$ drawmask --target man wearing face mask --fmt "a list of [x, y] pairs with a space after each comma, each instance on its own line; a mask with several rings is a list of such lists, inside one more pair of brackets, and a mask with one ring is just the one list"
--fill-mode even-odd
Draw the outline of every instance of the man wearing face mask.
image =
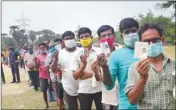
[[[121, 45], [115, 45], [115, 35], [113, 27], [112, 27], [108, 25], [103, 25], [98, 29], [97, 33], [99, 37], [100, 46], [102, 42], [107, 42], [110, 50], [110, 53], [107, 53], [110, 54], [112, 52], [121, 48]], [[106, 109], [113, 110], [117, 109], [118, 102], [117, 97], [117, 91], [118, 89], [117, 80], [114, 87], [112, 90], [106, 90], [106, 89], [103, 85], [102, 88], [102, 97], [103, 109]], [[99, 74], [96, 72], [100, 71], [102, 75], [103, 74], [101, 70], [100, 69], [104, 70], [103, 69], [105, 68], [100, 68], [100, 66], [97, 61], [93, 63], [91, 67], [94, 72], [94, 73]]]
[[25, 54], [24, 58], [24, 62], [26, 67], [25, 67], [28, 73], [31, 80], [33, 86], [36, 91], [38, 91], [39, 83], [39, 77], [38, 68], [36, 64], [36, 55], [34, 54], [33, 47], [34, 46], [30, 45], [28, 47], [28, 53]]
[[174, 73], [175, 73], [175, 62], [163, 54], [163, 48], [162, 44], [164, 39], [162, 35], [162, 31], [161, 27], [157, 24], [149, 24], [147, 23], [142, 26], [139, 31], [139, 36], [141, 41], [143, 42], [147, 42], [149, 45], [147, 53], [148, 58], [144, 59], [133, 64], [129, 70], [128, 77], [128, 79], [125, 91], [131, 104], [136, 104], [138, 105], [138, 109], [176, 109], [174, 96], [173, 93], [173, 88], [175, 87], [176, 81], [176, 77]]
[[98, 80], [97, 78], [99, 77], [95, 76], [94, 76], [93, 72], [91, 69], [91, 64], [96, 61], [98, 51], [101, 49], [97, 48], [96, 48], [92, 46], [92, 33], [90, 29], [86, 27], [82, 27], [78, 32], [78, 36], [83, 47], [82, 50], [82, 52], [76, 55], [73, 63], [72, 66], [71, 70], [75, 71], [74, 72], [73, 77], [76, 79], [74, 80], [79, 80], [79, 91], [80, 108], [82, 109], [86, 109], [90, 110], [92, 107], [92, 103], [94, 100], [96, 107], [97, 110], [98, 110], [102, 109], [102, 105], [101, 101], [102, 97], [101, 86], [101, 82], [99, 81], [95, 84], [98, 84], [94, 87], [92, 86], [92, 82], [93, 78], [96, 78]]
[[43, 98], [45, 102], [46, 106], [46, 109], [49, 108], [47, 96], [47, 91], [49, 84], [48, 85], [49, 79], [48, 70], [46, 66], [45, 65], [45, 61], [47, 57], [47, 47], [45, 43], [40, 43], [42, 44], [39, 44], [40, 53], [37, 57], [37, 65], [39, 68], [40, 85], [40, 88], [43, 93]]
[[136, 62], [139, 59], [135, 59], [134, 56], [134, 45], [136, 41], [139, 41], [138, 31], [139, 25], [137, 21], [132, 18], [126, 18], [122, 20], [121, 20], [119, 28], [123, 38], [125, 46], [111, 53], [107, 65], [107, 60], [105, 56], [103, 55], [98, 56], [98, 63], [103, 69], [103, 82], [106, 89], [110, 90], [114, 87], [116, 79], [117, 79], [119, 87], [118, 92], [118, 109], [137, 109], [136, 105], [131, 105], [128, 100], [124, 91], [125, 86], [127, 78], [128, 70], [132, 63]]
[[18, 57], [20, 57], [19, 51], [18, 53], [14, 48], [13, 45], [10, 45], [9, 48], [9, 52], [10, 50], [9, 55], [9, 60], [12, 73], [13, 78], [11, 83], [20, 83], [20, 76], [19, 71], [19, 67], [18, 64], [19, 66], [19, 61]]
[[[73, 71], [70, 70], [71, 66], [73, 66], [72, 63], [71, 63], [75, 55], [75, 54], [79, 53], [79, 48], [76, 47], [75, 38], [75, 36], [73, 32], [71, 31], [67, 31], [63, 33], [62, 38], [63, 39], [62, 41], [65, 47], [59, 53], [58, 57], [55, 57], [51, 67], [54, 68], [54, 66], [60, 65], [59, 66], [58, 68], [60, 68], [62, 72], [62, 83], [64, 90], [64, 96], [66, 100], [66, 104], [68, 105], [68, 109], [78, 109], [78, 105], [77, 101], [78, 97], [78, 87], [79, 89], [78, 81], [76, 81], [73, 77]], [[53, 70], [52, 70], [53, 72], [55, 71]]]

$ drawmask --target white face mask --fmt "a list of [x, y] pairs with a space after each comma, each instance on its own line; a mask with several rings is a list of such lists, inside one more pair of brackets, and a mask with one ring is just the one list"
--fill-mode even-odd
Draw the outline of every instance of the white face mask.
[[69, 48], [74, 48], [72, 47], [76, 46], [75, 39], [70, 39], [72, 40], [65, 40], [64, 42], [66, 47]]
[[61, 50], [62, 48], [61, 44], [56, 45], [55, 47], [57, 50]]

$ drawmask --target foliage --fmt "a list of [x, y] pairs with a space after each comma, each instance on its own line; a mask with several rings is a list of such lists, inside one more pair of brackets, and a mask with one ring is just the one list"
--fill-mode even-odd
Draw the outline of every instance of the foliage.
[[37, 45], [45, 41], [49, 40], [53, 40], [57, 38], [61, 38], [61, 35], [59, 34], [57, 34], [51, 30], [47, 29], [43, 29], [45, 30], [38, 31], [36, 34], [38, 37], [36, 41], [35, 40], [35, 44], [37, 44]]
[[18, 47], [16, 40], [10, 37], [6, 36], [3, 37], [2, 35], [2, 41], [1, 48], [2, 50], [7, 49], [9, 48], [7, 47], [11, 44], [13, 44], [15, 48], [19, 48]]
[[175, 13], [176, 7], [176, 1], [164, 1], [166, 2], [156, 4], [156, 8], [157, 7], [160, 9], [167, 9], [171, 7], [174, 9], [172, 14], [172, 18], [175, 18], [176, 20], [176, 11]]
[[152, 12], [150, 10], [146, 15], [140, 14], [139, 13], [138, 19], [137, 19], [140, 25], [140, 26], [146, 23], [157, 23], [162, 27], [164, 32], [163, 35], [165, 37], [166, 43], [174, 43], [175, 35], [175, 22], [173, 22], [171, 18], [162, 16], [163, 15], [158, 16], [154, 16]]

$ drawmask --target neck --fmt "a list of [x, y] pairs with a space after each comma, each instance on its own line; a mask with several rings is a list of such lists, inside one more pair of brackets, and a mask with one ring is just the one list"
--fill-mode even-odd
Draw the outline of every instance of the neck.
[[135, 50], [134, 49], [134, 47], [130, 47], [126, 45], [124, 46], [127, 47], [129, 49]]
[[92, 49], [92, 45], [89, 45], [88, 48], [88, 50], [91, 50]]
[[112, 53], [115, 49], [115, 46], [113, 44], [110, 48], [110, 50]]
[[65, 47], [65, 48], [68, 52], [72, 52], [76, 50], [76, 46], [72, 47], [74, 48], [69, 48]]
[[158, 55], [160, 56], [155, 57], [151, 58], [153, 57], [149, 57], [147, 58], [151, 61], [149, 62], [155, 63], [159, 62], [163, 60], [163, 54]]

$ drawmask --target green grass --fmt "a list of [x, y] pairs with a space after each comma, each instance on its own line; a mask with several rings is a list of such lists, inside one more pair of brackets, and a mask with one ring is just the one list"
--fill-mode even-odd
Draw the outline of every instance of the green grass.
[[173, 60], [175, 61], [175, 54], [176, 50], [175, 52], [175, 46], [164, 46], [164, 53]]
[[[35, 92], [32, 88], [28, 86], [26, 80], [25, 75], [23, 71], [24, 70], [20, 70], [21, 78], [22, 83], [18, 84], [10, 84], [11, 78], [12, 77], [11, 74], [10, 68], [6, 67], [4, 67], [4, 69], [6, 80], [7, 81], [6, 84], [2, 85], [2, 109], [44, 109], [45, 105], [43, 100], [42, 93], [39, 91]], [[175, 47], [173, 46], [165, 46], [164, 49], [164, 53], [169, 57], [174, 60], [175, 60]], [[57, 109], [60, 108], [56, 106], [56, 102], [49, 102], [50, 108], [51, 109]], [[93, 108], [95, 108], [95, 106], [93, 103]]]

